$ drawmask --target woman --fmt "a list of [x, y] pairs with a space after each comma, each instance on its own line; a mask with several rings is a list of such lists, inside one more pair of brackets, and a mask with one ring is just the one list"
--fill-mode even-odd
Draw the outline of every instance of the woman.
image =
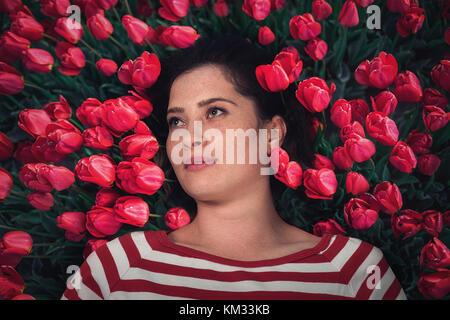
[[[238, 146], [237, 140], [232, 140], [226, 134], [227, 129], [236, 132], [258, 132], [259, 149], [266, 150], [268, 157], [277, 145], [287, 152], [291, 160], [297, 161], [304, 169], [309, 167], [312, 158], [311, 143], [306, 132], [307, 116], [291, 90], [284, 91], [284, 100], [279, 93], [266, 92], [256, 80], [255, 69], [258, 65], [270, 64], [274, 58], [265, 50], [237, 36], [210, 37], [201, 36], [192, 47], [178, 51], [162, 63], [162, 72], [157, 82], [147, 93], [154, 105], [154, 119], [161, 119], [149, 125], [160, 141], [166, 141], [166, 152], [159, 152], [162, 158], [154, 160], [166, 169], [166, 176], [177, 180], [176, 186], [164, 185], [168, 197], [178, 202], [194, 216], [190, 223], [173, 231], [137, 231], [115, 239], [99, 248], [90, 255], [70, 283], [61, 299], [406, 299], [403, 290], [379, 249], [358, 239], [339, 235], [315, 236], [285, 222], [280, 216], [274, 204], [274, 197], [278, 197], [283, 184], [270, 175], [261, 174], [261, 169], [268, 165], [249, 161], [252, 150]], [[185, 164], [195, 153], [194, 149], [202, 151], [201, 164]], [[235, 161], [226, 162], [219, 158], [220, 153], [229, 154], [231, 148], [236, 151]], [[238, 152], [244, 153], [245, 163], [237, 163]], [[215, 143], [219, 136], [224, 137], [224, 145], [218, 147]], [[185, 140], [174, 138], [175, 133], [184, 133]], [[206, 134], [210, 128], [215, 132], [214, 137]], [[267, 136], [260, 135], [260, 129], [266, 130]], [[213, 151], [205, 155], [208, 148]]]

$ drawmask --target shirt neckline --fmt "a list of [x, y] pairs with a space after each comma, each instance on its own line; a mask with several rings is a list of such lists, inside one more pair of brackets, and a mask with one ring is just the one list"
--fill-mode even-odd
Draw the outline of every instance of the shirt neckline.
[[172, 242], [168, 235], [173, 230], [159, 230], [155, 231], [160, 244], [177, 250], [190, 256], [224, 264], [236, 266], [247, 267], [274, 266], [297, 260], [318, 253], [327, 247], [333, 235], [327, 234], [323, 235], [318, 243], [313, 247], [305, 249], [283, 256], [277, 258], [258, 260], [245, 261], [222, 257], [199, 250], [178, 244]]

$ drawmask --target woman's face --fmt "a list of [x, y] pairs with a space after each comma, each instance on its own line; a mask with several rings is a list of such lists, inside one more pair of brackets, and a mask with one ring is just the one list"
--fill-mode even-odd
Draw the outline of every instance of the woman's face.
[[[177, 77], [171, 87], [167, 113], [167, 120], [169, 127], [169, 133], [166, 145], [167, 153], [179, 182], [186, 193], [196, 200], [212, 201], [240, 195], [249, 187], [255, 185], [259, 179], [268, 179], [268, 176], [261, 175], [260, 170], [261, 166], [258, 155], [256, 162], [250, 163], [249, 153], [260, 152], [257, 144], [257, 150], [250, 151], [248, 138], [243, 135], [249, 129], [257, 134], [262, 122], [258, 120], [256, 106], [252, 100], [238, 93], [233, 86], [224, 76], [220, 68], [215, 65], [205, 65], [194, 69]], [[209, 165], [188, 166], [180, 162], [180, 158], [189, 159], [194, 155], [195, 140], [200, 142], [196, 148], [202, 158], [216, 158], [216, 163]], [[226, 129], [242, 129], [240, 136], [245, 138], [245, 146], [238, 145], [239, 131], [234, 131], [238, 138], [231, 136], [227, 139]], [[238, 163], [238, 157], [244, 157], [244, 163]], [[231, 157], [230, 148], [234, 150], [234, 157]], [[183, 137], [191, 138], [184, 141]], [[178, 136], [181, 132], [182, 137]]]

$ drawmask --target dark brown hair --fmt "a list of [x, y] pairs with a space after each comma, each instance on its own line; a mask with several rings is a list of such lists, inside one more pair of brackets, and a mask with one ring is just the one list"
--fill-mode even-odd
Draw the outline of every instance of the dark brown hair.
[[[239, 35], [202, 35], [192, 46], [185, 49], [179, 49], [161, 59], [161, 73], [157, 81], [147, 92], [154, 109], [152, 116], [147, 119], [150, 127], [161, 145], [165, 145], [168, 132], [166, 117], [171, 86], [175, 79], [182, 74], [202, 65], [212, 64], [220, 67], [237, 92], [253, 100], [258, 109], [258, 117], [262, 120], [269, 120], [276, 115], [283, 117], [287, 128], [286, 136], [281, 146], [289, 154], [290, 160], [297, 161], [304, 170], [311, 167], [313, 157], [312, 144], [307, 128], [308, 113], [295, 97], [295, 89], [293, 84], [283, 91], [284, 103], [280, 92], [270, 92], [263, 89], [257, 80], [255, 70], [257, 66], [272, 63], [274, 56], [268, 51], [257, 43], [253, 43]], [[177, 182], [165, 182], [163, 186], [167, 200], [173, 201], [172, 205], [183, 206], [191, 215], [195, 215], [196, 209], [195, 201], [184, 192], [178, 182], [165, 150], [161, 149], [153, 160], [164, 170], [167, 179], [175, 180]], [[286, 186], [271, 176], [271, 187], [274, 198], [278, 198]]]

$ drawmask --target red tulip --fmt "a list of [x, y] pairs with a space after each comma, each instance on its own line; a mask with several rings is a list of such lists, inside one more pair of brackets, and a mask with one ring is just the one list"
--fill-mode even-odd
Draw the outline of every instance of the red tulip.
[[176, 207], [169, 209], [166, 213], [164, 217], [165, 224], [170, 228], [173, 229], [178, 229], [190, 223], [190, 217], [188, 213], [184, 208], [180, 207]]
[[118, 232], [122, 225], [122, 223], [116, 220], [116, 214], [114, 213], [114, 209], [105, 207], [95, 206], [87, 213], [86, 227], [89, 233], [96, 237], [101, 238], [108, 236], [113, 235]]
[[424, 20], [425, 20], [424, 9], [417, 7], [411, 7], [405, 11], [396, 24], [397, 31], [400, 36], [406, 37], [410, 34], [416, 34], [422, 27]]
[[31, 151], [33, 143], [32, 141], [21, 141], [23, 142], [18, 142], [16, 150], [14, 153], [14, 158], [23, 163], [28, 163], [39, 162], [34, 156]]
[[421, 214], [413, 210], [405, 209], [395, 213], [391, 217], [391, 224], [393, 233], [396, 238], [400, 238], [403, 234], [403, 240], [404, 240], [414, 235], [421, 230], [422, 226], [423, 218]]
[[13, 151], [14, 147], [14, 145], [7, 135], [2, 132], [0, 132], [0, 161], [3, 161], [9, 158], [11, 155]]
[[450, 291], [450, 270], [441, 268], [440, 270], [432, 273], [424, 272], [420, 275], [417, 285], [419, 291], [427, 298], [431, 298], [440, 299], [448, 295]]
[[3, 13], [11, 14], [15, 12], [20, 9], [21, 6], [23, 5], [21, 0], [1, 0], [0, 3], [0, 12], [5, 12]]
[[49, 52], [42, 49], [34, 48], [28, 48], [23, 52], [22, 59], [23, 66], [28, 70], [34, 72], [38, 72], [47, 73], [51, 72], [53, 66], [54, 60], [53, 56]]
[[268, 26], [262, 26], [264, 27], [260, 27], [258, 31], [258, 41], [260, 44], [265, 46], [270, 44], [274, 42], [272, 41], [275, 41], [275, 35], [272, 31]]
[[97, 126], [95, 127], [86, 129], [82, 135], [84, 143], [88, 147], [106, 151], [114, 144], [113, 138], [110, 132], [105, 128], [101, 126]]
[[5, 265], [0, 265], [0, 300], [8, 300], [22, 293], [24, 289], [25, 285], [24, 281], [14, 268], [13, 266]]
[[69, 0], [42, 0], [40, 1], [41, 7], [41, 12], [45, 15], [55, 18], [58, 18], [62, 16], [66, 16], [70, 13], [67, 10], [70, 5], [71, 5]]
[[55, 151], [62, 154], [67, 154], [72, 153], [76, 151], [82, 146], [83, 140], [80, 131], [73, 125], [68, 121], [64, 119], [59, 119], [55, 122], [47, 125], [46, 130], [46, 134], [47, 138], [55, 143]]
[[307, 45], [304, 47], [305, 51], [314, 61], [321, 60], [325, 57], [326, 53], [327, 53], [328, 47], [327, 43], [325, 41], [318, 38], [314, 38], [314, 39], [308, 41]]
[[122, 17], [122, 23], [127, 32], [128, 36], [134, 43], [142, 45], [145, 43], [145, 38], [149, 29], [148, 25], [143, 21], [132, 16], [128, 14]]
[[371, 140], [367, 139], [356, 134], [348, 136], [345, 141], [344, 146], [350, 158], [359, 163], [370, 159], [374, 155], [376, 151], [375, 146]]
[[74, 182], [74, 175], [68, 168], [49, 165], [42, 163], [30, 163], [24, 165], [19, 172], [19, 177], [24, 185], [36, 191], [45, 192], [51, 192], [53, 188], [59, 191], [69, 188]]
[[106, 76], [111, 76], [116, 73], [118, 67], [114, 60], [108, 59], [101, 59], [96, 62], [96, 67], [100, 72]]
[[371, 227], [375, 223], [378, 218], [378, 214], [376, 210], [373, 210], [367, 202], [361, 199], [357, 198], [352, 198], [349, 202], [345, 204], [344, 209], [344, 217], [348, 225], [354, 229], [358, 230], [363, 229], [367, 229]]
[[27, 132], [35, 138], [38, 136], [44, 136], [45, 134], [47, 125], [51, 123], [52, 121], [48, 114], [44, 110], [36, 109], [25, 109], [20, 112], [19, 117], [18, 126], [22, 129]]
[[116, 6], [118, 0], [96, 0], [97, 4], [103, 9], [105, 10], [109, 10]]
[[336, 88], [333, 82], [329, 88], [323, 79], [317, 77], [313, 77], [300, 82], [296, 91], [296, 97], [305, 108], [311, 112], [320, 112], [327, 108], [331, 99], [331, 97]]
[[450, 119], [450, 113], [447, 113], [442, 109], [438, 107], [432, 106], [425, 106], [422, 110], [422, 117], [425, 128], [429, 131], [435, 131], [445, 127]]
[[48, 211], [53, 207], [54, 203], [54, 199], [51, 193], [36, 192], [32, 192], [27, 195], [27, 200], [30, 205], [35, 208], [41, 211]]
[[365, 138], [365, 132], [363, 126], [358, 121], [354, 121], [350, 123], [341, 128], [340, 133], [340, 138], [343, 143], [349, 138], [350, 138], [355, 134]]
[[153, 85], [156, 81], [161, 71], [161, 67], [160, 62], [158, 58], [155, 54], [144, 51], [141, 56], [137, 58], [133, 61], [129, 60], [120, 67], [118, 71], [118, 78], [122, 83], [131, 85], [143, 88], [147, 88]]
[[21, 231], [11, 231], [4, 234], [2, 239], [0, 239], [0, 265], [8, 265], [14, 267], [21, 261], [22, 257], [28, 255], [32, 249], [33, 241], [31, 237], [27, 232]]
[[160, 34], [160, 38], [162, 38], [166, 45], [176, 48], [185, 48], [189, 47], [194, 44], [194, 42], [201, 36], [195, 29], [189, 26], [178, 26], [174, 25], [167, 28]]
[[95, 205], [98, 206], [109, 207], [113, 207], [116, 201], [120, 196], [120, 193], [116, 190], [112, 188], [102, 188], [101, 190], [97, 192], [96, 196]]
[[83, 33], [83, 28], [81, 24], [75, 20], [70, 18], [62, 17], [57, 19], [54, 29], [55, 32], [62, 37], [67, 41], [75, 45], [81, 38]]
[[420, 264], [421, 268], [424, 264], [426, 268], [436, 269], [441, 268], [445, 268], [450, 266], [450, 251], [447, 246], [436, 237], [432, 237], [434, 238], [431, 240], [422, 248], [420, 258]]
[[367, 180], [363, 175], [356, 172], [351, 171], [347, 173], [346, 180], [346, 192], [348, 193], [352, 193], [354, 196], [367, 192], [370, 188], [369, 184]]
[[0, 94], [5, 95], [18, 94], [24, 87], [24, 79], [21, 73], [17, 71], [14, 67], [10, 66], [3, 62], [0, 62]]
[[378, 142], [384, 145], [394, 146], [398, 140], [399, 132], [396, 123], [391, 119], [381, 112], [374, 111], [369, 114], [366, 119], [366, 123], [365, 123], [368, 134]]
[[30, 41], [27, 39], [13, 33], [7, 30], [5, 30], [2, 34], [0, 38], [0, 60], [9, 63], [15, 62], [19, 58], [21, 57], [22, 51], [28, 49], [30, 46]]
[[44, 105], [43, 110], [49, 115], [52, 120], [63, 119], [70, 119], [72, 115], [72, 110], [64, 96], [60, 95], [59, 96], [59, 101], [57, 102], [51, 102]]
[[338, 99], [334, 104], [331, 109], [330, 114], [331, 114], [330, 118], [331, 120], [337, 127], [342, 128], [347, 125], [351, 123], [351, 114], [352, 116], [351, 109], [351, 105], [344, 99]]
[[123, 102], [131, 107], [138, 115], [140, 119], [143, 119], [147, 117], [151, 114], [153, 110], [153, 106], [151, 102], [149, 100], [145, 99], [136, 93], [132, 91], [128, 91], [132, 94], [128, 96], [123, 96], [119, 98], [123, 101]]
[[321, 237], [326, 234], [332, 234], [330, 235], [340, 234], [344, 234], [346, 233], [344, 229], [334, 220], [333, 219], [329, 219], [326, 221], [317, 222], [314, 226], [313, 229], [313, 234], [317, 236]]
[[421, 85], [419, 80], [415, 74], [409, 71], [404, 72], [406, 73], [399, 73], [395, 79], [394, 85], [394, 89], [393, 91], [399, 101], [404, 102], [417, 102], [421, 100], [423, 94]]
[[10, 29], [13, 33], [18, 35], [31, 41], [40, 41], [43, 37], [44, 29], [42, 25], [33, 17], [22, 12], [21, 12], [12, 20], [11, 24]]
[[448, 102], [447, 98], [441, 94], [438, 90], [430, 88], [426, 88], [423, 92], [422, 102], [422, 106], [433, 105], [445, 110], [446, 105], [447, 107]]
[[341, 146], [337, 146], [334, 150], [332, 155], [333, 161], [339, 169], [344, 170], [348, 170], [352, 168], [354, 163], [354, 161], [350, 156], [347, 151], [346, 148]]
[[32, 145], [31, 150], [33, 156], [37, 162], [49, 162], [58, 163], [62, 161], [67, 157], [67, 153], [60, 153], [56, 151], [56, 146], [57, 140], [56, 142], [52, 140], [45, 136], [38, 136]]
[[117, 186], [123, 190], [131, 194], [140, 193], [150, 195], [154, 194], [159, 189], [163, 183], [165, 178], [164, 173], [157, 165], [152, 162], [145, 159], [135, 158], [131, 161], [123, 161], [117, 166], [116, 182]]
[[118, 137], [128, 131], [133, 129], [136, 125], [139, 120], [138, 114], [127, 104], [123, 100], [119, 99], [111, 99], [103, 102], [103, 116], [102, 123], [114, 136]]
[[219, 0], [214, 3], [213, 8], [215, 15], [222, 18], [228, 16], [229, 12], [229, 8], [227, 3], [226, 0]]
[[355, 0], [355, 3], [359, 6], [363, 7], [367, 7], [368, 6], [374, 2], [374, 0]]
[[434, 67], [433, 68], [431, 72], [431, 77], [433, 81], [435, 84], [448, 92], [450, 92], [450, 60], [441, 60], [440, 64], [439, 64]]
[[108, 39], [111, 34], [113, 33], [114, 29], [112, 25], [107, 18], [103, 15], [99, 13], [98, 13], [88, 18], [87, 23], [88, 28], [93, 37], [98, 40], [103, 40]]
[[362, 99], [356, 99], [348, 101], [350, 103], [352, 112], [352, 121], [356, 121], [360, 123], [365, 123], [365, 120], [367, 116], [370, 112], [369, 106], [368, 106], [367, 102]]
[[310, 116], [307, 118], [311, 119], [309, 121], [308, 128], [307, 128], [309, 136], [313, 139], [315, 139], [316, 136], [320, 128], [321, 132], [323, 132], [324, 131], [323, 124], [319, 121], [317, 117], [314, 117]]
[[417, 159], [413, 151], [406, 143], [402, 141], [398, 141], [395, 145], [391, 152], [389, 159], [390, 163], [399, 170], [403, 172], [411, 173], [413, 168], [417, 167]]
[[91, 238], [86, 242], [86, 246], [83, 252], [83, 258], [85, 259], [93, 252], [108, 242], [109, 241], [105, 239], [101, 239]]
[[318, 170], [323, 168], [327, 168], [334, 171], [335, 169], [335, 167], [332, 161], [327, 157], [320, 154], [315, 153], [314, 156], [313, 164], [313, 168]]
[[272, 64], [268, 65], [259, 65], [255, 70], [256, 77], [260, 85], [267, 91], [276, 92], [284, 90], [290, 85], [289, 78], [283, 68], [281, 64], [278, 60], [274, 60]]
[[100, 154], [84, 158], [79, 161], [75, 167], [75, 172], [78, 178], [83, 181], [93, 183], [103, 187], [110, 187], [114, 183], [115, 177], [115, 172], [116, 166], [112, 158], [105, 154]]
[[304, 173], [304, 185], [306, 188], [305, 193], [309, 198], [318, 199], [332, 199], [335, 192], [336, 192], [338, 184], [335, 174], [332, 170], [324, 168], [319, 170], [311, 169], [307, 169]]
[[391, 214], [395, 213], [396, 211], [400, 210], [403, 204], [402, 196], [399, 189], [397, 185], [388, 181], [383, 181], [375, 186], [374, 191], [373, 189], [373, 194], [378, 201], [381, 206], [381, 210], [386, 213]]
[[76, 242], [80, 241], [84, 238], [86, 231], [86, 215], [82, 212], [65, 212], [57, 217], [56, 221], [58, 227], [66, 231], [65, 236], [68, 240]]
[[179, 21], [179, 20], [187, 15], [189, 10], [189, 0], [181, 0], [177, 1], [173, 0], [160, 0], [161, 7], [158, 9], [158, 13], [161, 17], [170, 21]]
[[36, 300], [33, 296], [26, 294], [20, 294], [10, 299], [11, 300]]
[[441, 162], [440, 158], [436, 155], [432, 154], [424, 154], [419, 156], [418, 161], [418, 167], [421, 173], [425, 175], [431, 176], [432, 175], [438, 170], [441, 163]]
[[275, 157], [277, 150], [285, 153], [285, 156], [281, 156], [278, 154], [279, 157], [278, 168], [277, 172], [274, 175], [274, 177], [289, 187], [293, 189], [297, 189], [297, 187], [301, 185], [302, 181], [302, 176], [303, 172], [301, 166], [297, 162], [293, 161], [289, 161], [289, 158], [286, 152], [280, 148], [271, 151], [271, 162], [276, 161]]
[[426, 232], [434, 236], [435, 237], [437, 237], [442, 230], [443, 228], [443, 222], [442, 215], [439, 211], [433, 210], [429, 210], [422, 212], [423, 219], [422, 226]]
[[380, 112], [387, 116], [391, 115], [396, 108], [398, 102], [396, 97], [392, 92], [388, 91], [382, 91], [382, 92], [378, 94], [375, 98], [371, 97], [373, 110], [376, 111]]
[[382, 89], [386, 88], [390, 86], [394, 80], [397, 74], [398, 70], [398, 66], [396, 61], [394, 57], [390, 54], [386, 54], [385, 52], [381, 52], [378, 57], [375, 57], [372, 61], [367, 60], [363, 62], [359, 65], [355, 71], [355, 78], [357, 82], [363, 85], [372, 86], [377, 88]]
[[71, 76], [78, 75], [85, 66], [85, 55], [81, 49], [66, 42], [58, 42], [56, 46], [56, 54], [60, 61], [59, 70], [62, 74]]
[[428, 153], [432, 145], [432, 137], [429, 133], [425, 132], [419, 132], [418, 129], [412, 129], [406, 138], [406, 142], [411, 148], [415, 154], [421, 154]]
[[264, 20], [270, 13], [271, 9], [271, 4], [270, 0], [244, 0], [241, 9], [248, 15], [258, 21]]
[[310, 13], [306, 13], [302, 15], [297, 15], [291, 18], [289, 22], [289, 27], [291, 36], [295, 39], [298, 39], [306, 41], [316, 38], [321, 32], [321, 27], [320, 23], [316, 22], [313, 17]]
[[159, 149], [158, 141], [156, 139], [154, 135], [136, 134], [125, 137], [120, 141], [119, 146], [121, 150], [121, 153], [125, 160], [129, 160], [136, 157], [144, 158], [148, 160], [152, 159], [156, 153]]
[[275, 56], [274, 61], [277, 61], [278, 63], [283, 69], [288, 77], [289, 83], [293, 83], [296, 79], [297, 80], [301, 72], [303, 67], [303, 63], [297, 50], [293, 47], [285, 47]]
[[411, 4], [410, 5], [410, 0], [387, 0], [386, 4], [389, 10], [393, 12], [402, 13], [409, 9]]
[[138, 197], [134, 196], [125, 196], [117, 199], [114, 206], [115, 217], [117, 221], [125, 223], [139, 227], [143, 227], [145, 225], [149, 218], [150, 211], [147, 203], [142, 199]]
[[346, 1], [343, 6], [339, 15], [338, 20], [340, 24], [346, 27], [351, 27], [355, 26], [359, 24], [359, 20], [358, 11], [355, 2], [352, 0], [346, 0]]
[[9, 194], [12, 188], [13, 184], [13, 182], [12, 177], [8, 171], [2, 168], [0, 168], [0, 202], [4, 200]]
[[102, 121], [104, 111], [103, 110], [103, 105], [98, 99], [94, 98], [87, 98], [76, 111], [76, 115], [82, 124], [88, 127], [94, 127], [100, 125]]
[[332, 7], [331, 6], [327, 1], [323, 0], [313, 0], [312, 5], [312, 13], [315, 19], [319, 21], [323, 20], [327, 18], [331, 15], [332, 11]]

